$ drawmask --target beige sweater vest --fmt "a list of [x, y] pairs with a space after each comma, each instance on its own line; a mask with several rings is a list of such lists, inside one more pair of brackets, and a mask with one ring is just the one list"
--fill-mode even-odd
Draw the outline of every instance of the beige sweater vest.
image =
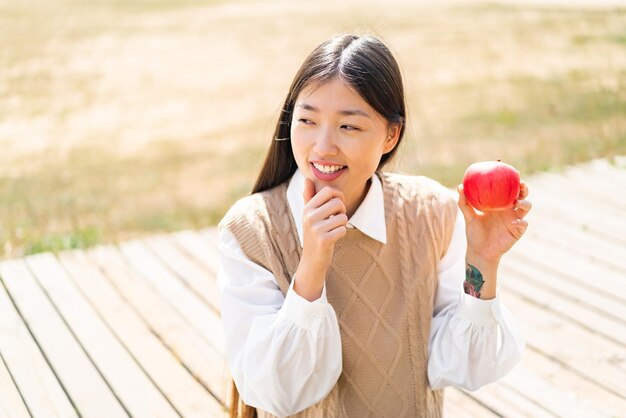
[[[327, 298], [337, 314], [341, 334], [343, 369], [341, 376], [326, 398], [293, 416], [326, 418], [405, 417], [442, 417], [443, 392], [430, 390], [427, 379], [428, 347], [431, 321], [438, 278], [438, 263], [447, 250], [454, 226], [458, 208], [453, 196], [441, 185], [427, 178], [377, 172], [383, 185], [387, 240], [385, 246], [356, 229], [348, 229], [347, 236], [337, 242], [332, 262], [326, 277]], [[273, 273], [284, 295], [298, 266], [302, 250], [286, 196], [287, 182], [270, 190], [243, 198], [233, 206], [222, 222], [236, 237], [247, 257]], [[270, 413], [257, 409], [258, 417], [272, 417]]]

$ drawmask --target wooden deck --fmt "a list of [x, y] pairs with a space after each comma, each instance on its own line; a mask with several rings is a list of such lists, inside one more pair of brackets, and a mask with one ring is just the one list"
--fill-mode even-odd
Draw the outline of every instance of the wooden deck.
[[[218, 266], [215, 228], [198, 231], [186, 231], [82, 251], [67, 251], [56, 256], [48, 253], [0, 262], [0, 417], [14, 418], [33, 417], [223, 417], [228, 374], [225, 367], [215, 277]], [[514, 312], [525, 331], [528, 346], [522, 363], [503, 380], [473, 393], [447, 388], [445, 408], [448, 417], [626, 417], [626, 184], [626, 163], [614, 167], [601, 160], [570, 168], [562, 174], [542, 174], [527, 179], [534, 207], [529, 219], [531, 226], [526, 236], [504, 260], [501, 271], [503, 303]]]

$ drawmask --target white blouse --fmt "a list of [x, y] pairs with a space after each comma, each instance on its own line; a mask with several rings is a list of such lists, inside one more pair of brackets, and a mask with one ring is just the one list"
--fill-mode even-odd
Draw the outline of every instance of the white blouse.
[[[247, 259], [233, 234], [224, 228], [219, 229], [219, 244], [221, 265], [218, 280], [226, 356], [231, 373], [244, 402], [280, 417], [294, 414], [324, 399], [338, 380], [342, 370], [342, 348], [338, 321], [334, 310], [327, 300], [325, 286], [320, 299], [310, 302], [293, 291], [295, 276], [285, 297], [272, 273]], [[459, 211], [448, 251], [439, 264], [439, 280], [432, 321], [429, 345], [428, 379], [432, 388], [437, 389], [452, 385], [475, 390], [504, 376], [520, 361], [525, 342], [511, 312], [502, 305], [498, 296], [491, 300], [481, 300], [464, 293], [466, 242], [464, 218]], [[349, 222], [348, 227], [353, 227], [384, 244], [386, 240], [383, 191], [379, 178], [374, 174], [368, 194]], [[304, 177], [298, 169], [290, 181], [287, 192], [287, 199], [302, 243], [302, 229]]]

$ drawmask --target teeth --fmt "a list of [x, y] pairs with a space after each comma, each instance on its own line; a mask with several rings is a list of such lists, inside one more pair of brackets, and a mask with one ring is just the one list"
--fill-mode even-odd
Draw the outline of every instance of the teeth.
[[333, 173], [345, 167], [345, 166], [332, 165], [330, 166], [324, 166], [314, 163], [313, 162], [314, 167], [320, 171], [327, 174]]

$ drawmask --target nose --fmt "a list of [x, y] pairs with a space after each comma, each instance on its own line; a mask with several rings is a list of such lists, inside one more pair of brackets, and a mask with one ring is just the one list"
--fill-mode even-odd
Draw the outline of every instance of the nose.
[[338, 152], [337, 139], [335, 134], [332, 129], [328, 128], [326, 129], [320, 130], [319, 135], [315, 139], [315, 143], [313, 149], [316, 154], [321, 157], [328, 155], [336, 155]]

